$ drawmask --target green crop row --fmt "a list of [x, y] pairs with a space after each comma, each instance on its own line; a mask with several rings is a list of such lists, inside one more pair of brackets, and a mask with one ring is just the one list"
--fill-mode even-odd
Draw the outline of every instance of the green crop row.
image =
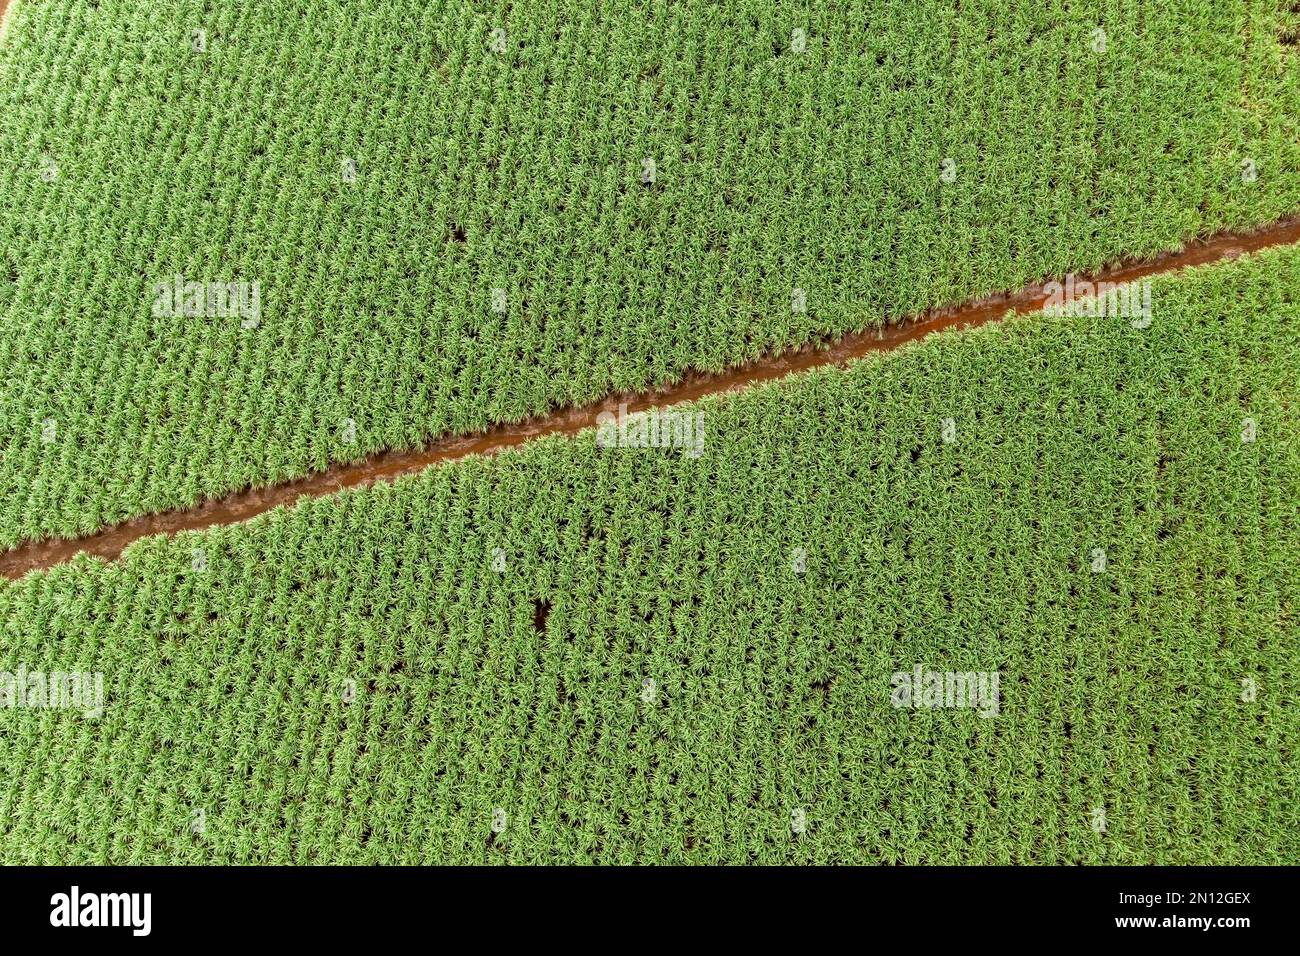
[[[67, 672], [102, 674], [102, 701], [83, 694], [58, 706], [0, 708], [0, 856], [6, 862], [525, 862], [1294, 863], [1299, 859], [1296, 646], [1300, 551], [1300, 249], [1284, 248], [1154, 283], [1149, 328], [1123, 318], [1037, 315], [966, 333], [946, 333], [840, 370], [825, 370], [677, 410], [701, 416], [703, 446], [631, 447], [637, 428], [543, 440], [490, 459], [475, 458], [378, 487], [310, 500], [239, 525], [138, 542], [114, 565], [86, 559], [0, 586], [0, 672]], [[981, 675], [977, 702], [895, 696], [917, 670]]]
[[[670, 380], [688, 368], [719, 370], [763, 353], [1037, 279], [1170, 248], [1197, 234], [1268, 221], [1300, 207], [1300, 79], [1287, 4], [1277, 0], [1006, 0], [775, 4], [768, 1], [532, 4], [390, 1], [13, 0], [0, 49], [0, 544], [75, 533], [394, 448]], [[214, 287], [242, 283], [229, 301]]]

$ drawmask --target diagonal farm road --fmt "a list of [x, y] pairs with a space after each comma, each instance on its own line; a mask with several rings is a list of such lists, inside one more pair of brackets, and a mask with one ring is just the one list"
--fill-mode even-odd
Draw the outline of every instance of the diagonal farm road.
[[[572, 435], [597, 425], [601, 413], [661, 408], [742, 389], [814, 368], [837, 366], [872, 353], [885, 352], [943, 330], [975, 328], [1014, 315], [1038, 311], [1051, 302], [1050, 282], [906, 318], [879, 330], [861, 332], [797, 350], [776, 353], [722, 374], [687, 373], [677, 384], [649, 392], [610, 395], [597, 404], [562, 410], [521, 423], [496, 426], [483, 434], [444, 438], [417, 450], [381, 453], [356, 463], [334, 466], [315, 475], [278, 485], [249, 489], [185, 510], [142, 516], [77, 539], [27, 542], [0, 556], [0, 575], [10, 580], [67, 562], [80, 553], [109, 560], [116, 559], [128, 545], [144, 537], [239, 523], [304, 496], [315, 497], [381, 482], [474, 455], [489, 455], [546, 435]], [[1189, 243], [1182, 251], [1143, 261], [1123, 263], [1090, 278], [1092, 282], [1124, 283], [1231, 259], [1261, 249], [1300, 242], [1300, 216], [1248, 232], [1226, 233]], [[1081, 279], [1072, 290], [1079, 299]]]

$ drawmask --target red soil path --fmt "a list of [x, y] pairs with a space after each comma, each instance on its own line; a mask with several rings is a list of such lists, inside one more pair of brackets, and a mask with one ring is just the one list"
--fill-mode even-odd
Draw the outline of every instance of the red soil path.
[[[1018, 315], [1039, 310], [1050, 300], [1044, 284], [931, 312], [883, 328], [767, 357], [746, 366], [718, 374], [687, 373], [679, 383], [650, 392], [612, 395], [595, 405], [558, 411], [523, 423], [499, 425], [480, 435], [440, 439], [419, 450], [380, 453], [360, 462], [333, 466], [322, 472], [281, 485], [243, 491], [186, 510], [139, 517], [79, 539], [27, 542], [0, 557], [0, 575], [10, 579], [66, 562], [81, 552], [112, 561], [131, 543], [143, 537], [242, 522], [278, 506], [293, 504], [300, 496], [320, 496], [385, 481], [469, 456], [491, 454], [545, 435], [571, 435], [595, 425], [600, 412], [616, 412], [622, 402], [633, 412], [691, 401], [704, 396], [731, 392], [812, 368], [840, 365], [870, 353], [887, 351], [945, 329], [977, 327], [1003, 318], [1009, 311]], [[1092, 281], [1126, 282], [1237, 257], [1256, 250], [1300, 241], [1299, 217], [1248, 233], [1224, 234], [1191, 243], [1181, 251], [1104, 270]]]

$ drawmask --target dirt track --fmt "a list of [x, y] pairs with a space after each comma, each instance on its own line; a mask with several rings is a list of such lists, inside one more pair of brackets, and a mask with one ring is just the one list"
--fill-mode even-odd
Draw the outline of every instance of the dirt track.
[[[887, 351], [945, 329], [977, 327], [1002, 318], [1010, 310], [1019, 315], [1040, 309], [1050, 300], [1043, 283], [1022, 290], [924, 314], [875, 331], [848, 336], [835, 342], [770, 356], [742, 368], [719, 374], [687, 373], [680, 383], [652, 392], [612, 395], [595, 405], [561, 411], [519, 424], [497, 426], [480, 435], [442, 439], [416, 451], [381, 453], [356, 464], [339, 465], [303, 479], [263, 489], [250, 489], [183, 511], [144, 516], [79, 539], [27, 542], [0, 557], [0, 574], [9, 579], [66, 562], [81, 552], [111, 560], [138, 538], [242, 522], [275, 507], [294, 503], [301, 496], [322, 496], [342, 490], [390, 480], [434, 465], [514, 447], [542, 435], [570, 435], [596, 424], [600, 412], [614, 412], [625, 402], [629, 412], [668, 406], [710, 395], [730, 392], [815, 367], [839, 365], [870, 353]], [[1236, 257], [1246, 252], [1300, 241], [1300, 217], [1249, 233], [1225, 234], [1189, 244], [1183, 251], [1102, 271], [1093, 281], [1125, 282]]]

